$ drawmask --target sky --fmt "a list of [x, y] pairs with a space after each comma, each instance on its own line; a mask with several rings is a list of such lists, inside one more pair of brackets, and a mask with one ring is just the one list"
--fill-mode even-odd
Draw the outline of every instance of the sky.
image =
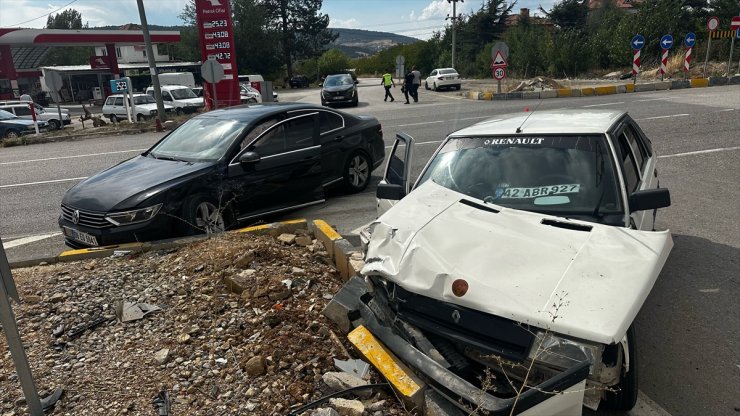
[[[452, 5], [446, 0], [323, 0], [322, 12], [330, 16], [330, 27], [360, 29], [390, 32], [422, 39], [428, 39], [434, 31], [442, 29], [448, 21], [444, 19], [452, 13]], [[45, 25], [47, 17], [50, 13], [58, 13], [68, 8], [73, 8], [81, 13], [83, 22], [88, 22], [91, 27], [113, 25], [119, 26], [128, 23], [140, 23], [136, 0], [0, 0], [0, 27], [14, 27], [41, 28]], [[144, 0], [148, 23], [167, 26], [183, 24], [178, 17], [188, 0]], [[536, 14], [540, 5], [548, 11], [557, 0], [518, 0], [513, 11], [518, 13], [520, 8], [529, 8], [531, 16]], [[483, 0], [465, 0], [457, 3], [458, 14], [471, 12], [481, 7]]]

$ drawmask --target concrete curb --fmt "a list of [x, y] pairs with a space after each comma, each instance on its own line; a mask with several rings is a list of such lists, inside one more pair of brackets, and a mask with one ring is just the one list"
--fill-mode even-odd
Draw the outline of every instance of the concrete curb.
[[334, 262], [342, 278], [346, 281], [353, 276], [357, 275], [364, 265], [363, 256], [361, 250], [353, 246], [349, 241], [345, 239], [332, 227], [324, 221], [320, 220], [313, 220], [309, 225], [309, 229], [313, 232], [316, 239], [322, 243]]
[[512, 92], [499, 94], [488, 91], [467, 91], [460, 94], [464, 98], [475, 100], [497, 101], [502, 100], [536, 99], [582, 97], [639, 92], [661, 91], [690, 88], [701, 88], [713, 86], [736, 85], [740, 84], [740, 75], [730, 77], [695, 78], [690, 80], [676, 80], [637, 84], [623, 84], [578, 88], [564, 88], [551, 90]]

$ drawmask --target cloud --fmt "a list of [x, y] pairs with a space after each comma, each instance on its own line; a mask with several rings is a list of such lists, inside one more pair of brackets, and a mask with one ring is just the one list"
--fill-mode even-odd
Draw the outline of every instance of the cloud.
[[360, 22], [355, 18], [345, 19], [340, 19], [330, 18], [330, 27], [335, 28], [356, 28], [360, 26]]
[[421, 13], [416, 20], [421, 21], [429, 20], [435, 18], [445, 17], [449, 14], [451, 14], [451, 7], [449, 3], [445, 0], [434, 0], [424, 8]]

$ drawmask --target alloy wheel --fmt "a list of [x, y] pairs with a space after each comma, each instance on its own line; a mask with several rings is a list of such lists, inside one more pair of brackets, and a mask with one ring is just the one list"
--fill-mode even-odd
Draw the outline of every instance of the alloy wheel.
[[360, 154], [356, 154], [350, 161], [348, 174], [351, 186], [358, 189], [363, 188], [368, 179], [370, 174], [369, 164], [367, 158]]
[[197, 205], [196, 209], [195, 218], [196, 226], [202, 230], [207, 234], [219, 233], [225, 231], [225, 222], [221, 211], [212, 203], [207, 201], [204, 201]]

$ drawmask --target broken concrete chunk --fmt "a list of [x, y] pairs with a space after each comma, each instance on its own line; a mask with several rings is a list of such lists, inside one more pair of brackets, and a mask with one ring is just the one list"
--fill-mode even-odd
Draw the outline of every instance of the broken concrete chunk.
[[290, 245], [295, 243], [296, 239], [296, 234], [291, 234], [285, 233], [278, 236], [278, 240], [283, 243], [286, 244]]
[[320, 409], [316, 409], [311, 413], [309, 414], [312, 416], [339, 416], [339, 415], [335, 409], [331, 408], [318, 408]]
[[[341, 391], [350, 388], [363, 386], [368, 384], [366, 381], [351, 374], [342, 372], [328, 372], [322, 375], [322, 379], [333, 391]], [[373, 394], [370, 388], [366, 390], [359, 390], [354, 393], [361, 397], [367, 399]]]
[[369, 371], [369, 364], [360, 359], [340, 360], [335, 358], [333, 359], [335, 367], [344, 372], [359, 378], [361, 379], [365, 379]]
[[243, 255], [236, 260], [235, 265], [235, 266], [239, 268], [244, 269], [248, 268], [250, 265], [255, 259], [255, 255], [254, 251], [249, 251]]
[[306, 247], [312, 244], [314, 242], [313, 241], [310, 237], [303, 235], [299, 236], [297, 236], [295, 240], [295, 244], [302, 247]]
[[274, 288], [269, 292], [268, 297], [270, 300], [275, 301], [283, 300], [288, 298], [292, 295], [291, 289], [283, 285]]
[[54, 294], [53, 294], [49, 300], [51, 301], [49, 302], [55, 303], [60, 302], [65, 300], [65, 298], [64, 294], [60, 293], [56, 293]]
[[245, 277], [240, 274], [238, 275], [233, 275], [224, 277], [224, 283], [227, 289], [232, 292], [238, 294], [242, 294], [250, 285], [250, 281]]
[[184, 344], [189, 342], [191, 338], [191, 336], [187, 334], [180, 334], [179, 336], [178, 334], [177, 340], [179, 343]]
[[156, 363], [161, 365], [166, 363], [168, 361], [169, 357], [170, 350], [166, 348], [165, 348], [158, 351], [154, 354], [154, 359]]
[[357, 400], [350, 400], [339, 398], [330, 398], [330, 403], [336, 410], [340, 416], [362, 416], [365, 409], [364, 405], [361, 401]]

